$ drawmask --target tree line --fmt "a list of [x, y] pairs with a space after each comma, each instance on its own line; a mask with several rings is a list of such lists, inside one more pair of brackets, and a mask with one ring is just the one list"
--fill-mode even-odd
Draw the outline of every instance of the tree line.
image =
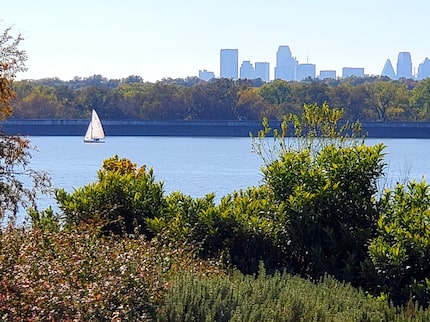
[[92, 109], [96, 109], [103, 119], [178, 120], [260, 120], [264, 117], [271, 119], [280, 119], [285, 115], [302, 112], [304, 104], [328, 104], [345, 110], [344, 119], [352, 121], [430, 121], [430, 78], [419, 81], [408, 79], [392, 80], [386, 77], [376, 77], [316, 80], [309, 79], [301, 82], [277, 80], [266, 83], [259, 79], [253, 80], [240, 79], [236, 80], [222, 78], [203, 81], [196, 77], [190, 77], [183, 79], [165, 79], [155, 82], [146, 82], [139, 76], [132, 75], [120, 80], [107, 79], [100, 75], [94, 75], [87, 78], [76, 77], [68, 82], [55, 78], [14, 81], [16, 97], [11, 103], [14, 111], [13, 118], [20, 119], [80, 119], [89, 118]]

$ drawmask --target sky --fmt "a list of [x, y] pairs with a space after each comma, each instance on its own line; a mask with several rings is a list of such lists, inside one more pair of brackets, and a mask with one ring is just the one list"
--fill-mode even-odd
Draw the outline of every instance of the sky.
[[381, 73], [386, 60], [390, 59], [395, 70], [399, 51], [410, 51], [414, 70], [430, 54], [429, 27], [430, 0], [364, 0], [360, 1], [338, 0], [147, 0], [76, 0], [72, 1], [52, 0], [3, 0], [0, 9], [0, 31], [12, 26], [12, 34], [22, 33], [24, 39], [19, 47], [27, 52], [27, 71], [18, 75], [18, 79], [37, 79], [58, 77], [63, 80], [100, 75], [109, 79], [121, 79], [131, 75], [141, 76], [145, 81], [153, 82], [166, 78], [182, 78], [198, 75], [199, 70], [213, 71], [218, 78], [220, 71], [220, 50], [225, 47], [239, 50], [239, 65], [245, 60], [270, 63], [270, 78], [273, 79], [277, 48], [281, 45], [288, 45], [299, 63], [314, 63], [318, 75], [320, 70], [335, 70], [340, 77], [342, 67], [363, 67], [366, 74], [377, 75]]

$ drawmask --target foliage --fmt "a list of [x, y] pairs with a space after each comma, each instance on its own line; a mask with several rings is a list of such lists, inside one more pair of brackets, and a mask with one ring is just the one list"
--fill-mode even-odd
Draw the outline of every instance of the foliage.
[[[38, 192], [46, 192], [50, 184], [49, 178], [45, 172], [32, 170], [29, 166], [29, 162], [31, 158], [31, 147], [28, 139], [17, 136], [10, 136], [3, 133], [0, 128], [0, 222], [7, 217], [12, 223], [15, 219], [20, 207], [27, 208], [31, 206], [35, 207], [35, 202]], [[0, 36], [0, 122], [13, 114], [10, 102], [15, 96], [12, 84], [17, 72], [25, 71], [26, 53], [18, 48], [20, 43], [23, 39], [21, 35], [14, 37], [11, 33], [11, 29], [7, 28]]]
[[369, 247], [370, 256], [376, 268], [379, 279], [380, 291], [388, 294], [395, 303], [403, 303], [411, 298], [423, 305], [430, 305], [430, 187], [425, 181], [419, 182], [412, 181], [406, 185], [399, 184], [392, 190], [386, 189], [381, 199], [382, 206], [378, 221], [378, 235], [372, 241]]
[[165, 295], [157, 317], [157, 321], [292, 321], [385, 321], [424, 321], [430, 318], [429, 311], [424, 311], [413, 306], [406, 309], [399, 310], [389, 305], [387, 301], [369, 297], [347, 284], [343, 284], [330, 277], [326, 277], [316, 284], [298, 277], [279, 273], [269, 276], [265, 274], [264, 270], [260, 269], [258, 276], [245, 276], [236, 272], [226, 277], [217, 276], [208, 278], [196, 277], [189, 274], [179, 274], [174, 277], [172, 284]]
[[147, 170], [145, 166], [139, 167], [127, 159], [120, 159], [117, 155], [104, 161], [102, 167], [98, 172], [98, 181], [76, 189], [71, 194], [62, 189], [55, 189], [55, 196], [63, 215], [66, 224], [85, 225], [92, 224], [101, 225], [102, 231], [118, 234], [146, 233], [145, 219], [154, 217], [159, 214], [164, 205], [163, 184], [155, 181], [152, 169]]
[[255, 273], [258, 269], [259, 262], [263, 260], [270, 269], [281, 267], [284, 261], [281, 245], [277, 243], [282, 235], [284, 227], [277, 225], [278, 215], [282, 213], [281, 206], [271, 203], [267, 196], [267, 187], [251, 187], [246, 190], [236, 191], [222, 198], [220, 204], [215, 206], [213, 201], [214, 195], [210, 194], [203, 198], [194, 199], [179, 193], [173, 193], [167, 197], [167, 208], [159, 217], [147, 220], [148, 226], [154, 232], [161, 233], [171, 240], [182, 240], [192, 245], [196, 245], [200, 250], [200, 254], [205, 258], [220, 258], [224, 263], [232, 265], [247, 273]]
[[[262, 157], [265, 164], [262, 169], [264, 181], [272, 192], [273, 203], [283, 205], [283, 217], [285, 253], [287, 266], [293, 272], [316, 278], [328, 273], [344, 280], [358, 283], [360, 276], [360, 263], [367, 258], [367, 241], [374, 236], [377, 213], [376, 193], [378, 181], [383, 174], [384, 167], [383, 158], [384, 145], [366, 146], [362, 141], [348, 137], [348, 126], [339, 127], [338, 123], [344, 111], [324, 105], [305, 105], [303, 116], [291, 115], [281, 124], [281, 131], [274, 131], [273, 145], [265, 138], [270, 129], [266, 126], [265, 130], [260, 132], [258, 140], [253, 141], [255, 150]], [[287, 120], [291, 120], [295, 138], [288, 142], [286, 136], [288, 129]], [[352, 130], [359, 129], [359, 125], [354, 124]]]
[[52, 231], [48, 229], [41, 229], [39, 224], [34, 226], [31, 230], [11, 229], [0, 234], [0, 321], [155, 321], [158, 302], [168, 287], [172, 276], [179, 271], [185, 271], [198, 275], [224, 274], [222, 268], [214, 264], [198, 259], [192, 250], [176, 243], [172, 248], [161, 248], [156, 241], [149, 242], [141, 238], [127, 238], [101, 237], [95, 231], [71, 230]]
[[343, 119], [350, 121], [428, 121], [430, 116], [428, 109], [428, 80], [414, 81], [402, 79], [394, 80], [384, 77], [379, 77], [315, 80], [303, 82], [289, 82], [279, 79], [262, 84], [255, 81], [243, 80], [213, 79], [207, 82], [195, 78], [181, 79], [166, 79], [153, 83], [145, 82], [138, 76], [132, 75], [122, 80], [109, 80], [98, 74], [87, 78], [75, 78], [69, 81], [62, 81], [58, 79], [26, 80], [14, 82], [14, 89], [17, 93], [17, 97], [13, 102], [14, 118], [39, 118], [78, 119], [87, 118], [92, 108], [96, 108], [103, 119], [197, 120], [259, 120], [263, 117], [281, 120], [283, 115], [302, 113], [304, 104], [321, 106], [326, 102], [331, 106], [344, 107]]

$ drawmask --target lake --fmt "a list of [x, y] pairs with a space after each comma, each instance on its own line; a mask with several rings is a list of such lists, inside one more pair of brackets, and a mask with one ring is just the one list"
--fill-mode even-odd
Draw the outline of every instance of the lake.
[[[250, 138], [242, 137], [155, 137], [147, 136], [125, 137], [108, 137], [105, 144], [84, 144], [81, 136], [35, 136], [30, 138], [32, 144], [39, 148], [31, 160], [31, 167], [38, 170], [45, 170], [50, 173], [53, 187], [66, 189], [68, 191], [95, 181], [103, 160], [115, 155], [121, 158], [128, 158], [139, 166], [144, 165], [154, 168], [154, 174], [157, 181], [163, 181], [166, 194], [176, 190], [195, 197], [201, 197], [210, 192], [215, 192], [217, 202], [225, 195], [237, 190], [260, 184], [262, 177], [260, 169], [262, 162], [259, 156], [251, 152], [252, 142]], [[430, 175], [430, 139], [366, 139], [368, 144], [383, 142], [388, 146], [386, 150], [387, 173], [383, 185], [393, 185], [396, 181], [404, 182], [408, 179], [427, 177]], [[56, 206], [52, 197], [45, 197], [39, 201], [39, 208], [44, 209], [49, 205]]]

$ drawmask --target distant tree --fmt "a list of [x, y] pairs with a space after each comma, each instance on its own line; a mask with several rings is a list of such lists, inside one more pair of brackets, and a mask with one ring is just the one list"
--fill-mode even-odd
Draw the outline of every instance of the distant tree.
[[122, 79], [122, 81], [121, 82], [125, 84], [132, 83], [143, 83], [143, 78], [141, 76], [135, 75], [131, 75], [126, 78]]
[[265, 117], [272, 118], [274, 115], [268, 115], [268, 109], [265, 107], [271, 105], [264, 102], [262, 97], [258, 93], [256, 88], [249, 88], [245, 90], [239, 91], [238, 96], [238, 101], [236, 105], [235, 112], [237, 118], [241, 120], [259, 120]]
[[370, 88], [369, 92], [373, 100], [373, 106], [378, 116], [378, 121], [398, 120], [402, 118], [401, 114], [402, 115], [405, 111], [408, 105], [408, 101], [407, 92], [405, 85], [391, 81], [391, 82], [382, 81], [378, 81], [370, 85], [369, 83]]
[[410, 114], [413, 121], [430, 120], [430, 78], [426, 78], [428, 79], [421, 80], [416, 87], [412, 90], [412, 94], [410, 99], [411, 109]]
[[[31, 148], [29, 140], [18, 136], [10, 136], [0, 130], [0, 221], [8, 215], [11, 222], [13, 222], [19, 210], [20, 206], [27, 208], [35, 205], [36, 195], [38, 191], [45, 191], [49, 186], [49, 179], [45, 173], [36, 171], [28, 168], [30, 157], [31, 159]], [[12, 108], [9, 102], [16, 96], [12, 86], [17, 72], [25, 71], [25, 62], [27, 58], [26, 53], [18, 48], [19, 43], [23, 39], [21, 35], [15, 36], [11, 35], [11, 28], [7, 28], [0, 37], [0, 119], [3, 120], [12, 115]], [[32, 183], [30, 187], [23, 182], [26, 176]]]

